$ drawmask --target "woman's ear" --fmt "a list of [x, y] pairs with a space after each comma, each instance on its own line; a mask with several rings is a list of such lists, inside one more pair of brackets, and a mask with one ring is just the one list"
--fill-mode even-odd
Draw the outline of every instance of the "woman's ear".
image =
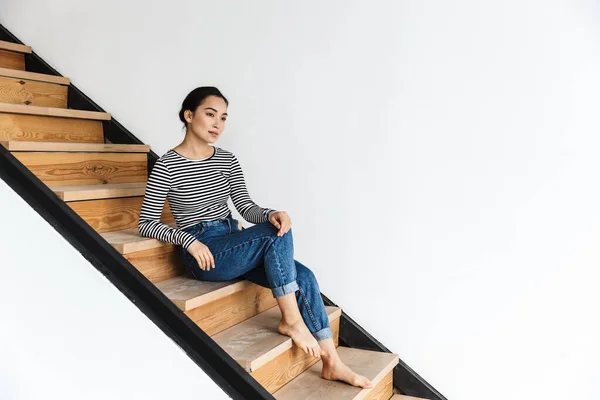
[[192, 123], [191, 122], [193, 118], [193, 112], [192, 114], [191, 110], [186, 110], [184, 113], [184, 117], [188, 123]]

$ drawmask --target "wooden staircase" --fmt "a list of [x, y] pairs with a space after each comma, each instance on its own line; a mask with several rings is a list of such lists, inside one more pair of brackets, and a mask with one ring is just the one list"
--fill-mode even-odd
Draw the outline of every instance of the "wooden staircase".
[[[358, 373], [364, 375], [373, 382], [373, 389], [361, 389], [342, 382], [325, 380], [320, 377], [321, 361], [308, 355], [294, 345], [290, 338], [279, 334], [276, 329], [281, 314], [271, 290], [241, 279], [224, 282], [204, 282], [193, 279], [183, 265], [175, 245], [138, 235], [137, 226], [147, 179], [147, 145], [105, 144], [102, 121], [109, 121], [112, 115], [105, 113], [67, 109], [67, 99], [69, 79], [57, 76], [26, 72], [24, 55], [32, 52], [31, 47], [0, 41], [0, 143], [121, 254], [277, 399], [417, 399], [393, 393], [392, 370], [399, 361], [397, 354], [338, 346], [341, 307], [326, 306], [336, 346], [342, 360]], [[160, 220], [176, 227], [167, 201]]]

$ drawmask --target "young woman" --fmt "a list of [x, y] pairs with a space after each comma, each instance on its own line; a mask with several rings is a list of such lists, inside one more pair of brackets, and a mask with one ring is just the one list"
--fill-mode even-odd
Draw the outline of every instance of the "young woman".
[[[242, 277], [261, 286], [270, 288], [283, 316], [277, 327], [278, 332], [291, 338], [296, 345], [311, 356], [319, 357], [323, 360], [322, 378], [332, 380], [340, 380], [355, 386], [371, 388], [372, 384], [367, 378], [354, 372], [342, 362], [337, 353], [327, 315], [316, 279], [312, 271], [293, 258], [293, 242], [290, 217], [286, 212], [260, 207], [252, 201], [247, 191], [241, 167], [234, 153], [210, 144], [216, 142], [225, 129], [228, 101], [216, 87], [199, 87], [190, 92], [183, 102], [179, 115], [186, 128], [185, 138], [179, 145], [169, 150], [158, 159], [149, 175], [138, 227], [140, 235], [179, 245], [184, 263], [196, 279], [210, 281], [222, 281]], [[173, 228], [159, 221], [165, 200], [167, 198], [178, 227]], [[238, 229], [238, 221], [234, 219], [226, 202], [230, 196], [235, 207], [242, 217], [255, 225], [243, 230]]]

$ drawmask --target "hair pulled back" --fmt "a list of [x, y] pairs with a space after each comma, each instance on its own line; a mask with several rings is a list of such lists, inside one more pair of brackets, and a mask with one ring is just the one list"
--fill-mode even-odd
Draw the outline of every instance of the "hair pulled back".
[[216, 96], [222, 98], [228, 107], [228, 101], [220, 91], [216, 87], [210, 86], [202, 86], [194, 89], [187, 95], [183, 102], [179, 115], [180, 120], [184, 123], [184, 127], [187, 127], [187, 121], [185, 120], [184, 113], [186, 110], [190, 110], [195, 113], [196, 108], [209, 96]]

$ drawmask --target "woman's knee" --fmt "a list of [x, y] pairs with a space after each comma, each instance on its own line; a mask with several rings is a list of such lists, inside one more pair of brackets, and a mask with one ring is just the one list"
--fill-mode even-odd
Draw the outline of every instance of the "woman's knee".
[[314, 272], [303, 264], [295, 260], [296, 269], [297, 273], [297, 279], [300, 284], [305, 286], [310, 285], [318, 286], [316, 278]]

